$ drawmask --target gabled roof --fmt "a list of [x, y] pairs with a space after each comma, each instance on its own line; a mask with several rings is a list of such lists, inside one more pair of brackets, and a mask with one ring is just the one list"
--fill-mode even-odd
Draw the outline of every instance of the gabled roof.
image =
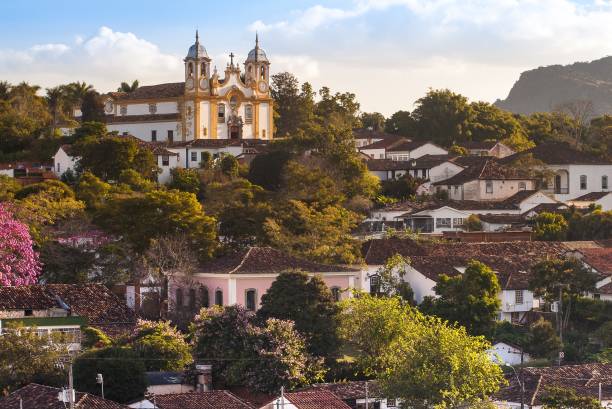
[[511, 167], [503, 164], [497, 160], [491, 159], [484, 159], [486, 160], [475, 161], [464, 170], [448, 179], [436, 182], [432, 185], [441, 185], [445, 186], [454, 185], [461, 185], [473, 180], [529, 180], [534, 179], [524, 170]]
[[351, 408], [338, 397], [329, 391], [325, 390], [309, 390], [305, 391], [301, 391], [297, 392], [285, 393], [284, 397], [298, 409], [349, 409]]
[[[0, 399], [0, 409], [20, 409], [20, 399], [23, 409], [66, 409], [67, 403], [62, 402], [57, 398], [62, 389], [53, 387], [31, 383], [15, 391], [3, 399]], [[128, 407], [115, 402], [85, 393], [75, 392], [75, 409], [128, 409]]]
[[159, 409], [254, 409], [251, 405], [236, 396], [230, 392], [225, 390], [214, 390], [214, 391], [156, 395], [155, 402]]
[[522, 215], [510, 214], [479, 214], [478, 217], [481, 221], [488, 223], [497, 224], [524, 224], [525, 220]]
[[174, 83], [167, 83], [145, 86], [141, 86], [134, 91], [129, 93], [110, 93], [118, 102], [132, 100], [158, 98], [173, 98], [181, 96], [184, 94], [185, 86], [185, 82], [178, 82]]
[[400, 136], [389, 136], [387, 138], [359, 148], [359, 150], [382, 149], [389, 149], [394, 146], [401, 143], [406, 142], [410, 142], [411, 140], [407, 138]]
[[[345, 382], [339, 382], [315, 384], [304, 390], [327, 390], [343, 400], [365, 399], [366, 395], [366, 381], [347, 381]], [[383, 394], [376, 380], [367, 381], [367, 396], [370, 398], [382, 398]]]
[[132, 310], [120, 299], [103, 285], [97, 284], [48, 284], [44, 285], [34, 285], [14, 287], [0, 287], [0, 310], [31, 309], [68, 308], [73, 315], [87, 318], [88, 324], [102, 329], [112, 335], [133, 328], [136, 322], [136, 318]]
[[23, 310], [27, 309], [38, 310], [45, 310], [51, 308], [58, 307], [57, 301], [55, 297], [47, 291], [45, 287], [38, 285], [29, 285], [27, 286], [5, 287], [0, 286], [0, 310]]
[[608, 275], [612, 274], [612, 248], [585, 248], [578, 251], [583, 254], [585, 262], [598, 271], [603, 274]]
[[[527, 405], [541, 405], [548, 388], [553, 387], [573, 390], [580, 396], [598, 399], [599, 395], [599, 384], [601, 383], [602, 400], [612, 400], [612, 364], [591, 363], [593, 364], [567, 365], [557, 367], [523, 368], [522, 375], [525, 386], [525, 401]], [[520, 402], [521, 396], [521, 388], [517, 381], [516, 376], [512, 375], [507, 378], [509, 385], [503, 388], [495, 395], [494, 399], [499, 401]]]
[[435, 146], [438, 146], [432, 142], [428, 141], [416, 140], [415, 141], [406, 140], [391, 146], [386, 150], [393, 151], [411, 151], [428, 144]]
[[502, 159], [506, 163], [510, 163], [520, 157], [531, 153], [535, 159], [538, 159], [549, 165], [568, 165], [572, 164], [577, 165], [581, 164], [586, 165], [612, 165], [612, 163], [601, 158], [595, 155], [575, 148], [566, 143], [552, 142], [538, 145], [533, 148], [508, 156]]
[[575, 198], [568, 201], [575, 202], [593, 202], [601, 199], [608, 195], [612, 194], [612, 192], [606, 191], [608, 192], [591, 192], [576, 198]]
[[487, 140], [489, 141], [467, 141], [459, 143], [459, 145], [469, 150], [470, 149], [476, 149], [489, 150], [496, 146], [497, 144], [501, 144], [501, 142], [497, 141]]
[[203, 264], [197, 272], [204, 273], [231, 274], [273, 274], [291, 270], [299, 270], [307, 272], [319, 273], [328, 272], [355, 272], [359, 270], [336, 265], [328, 265], [312, 262], [308, 260], [292, 256], [279, 250], [268, 247], [249, 247], [249, 248], [222, 256], [218, 258]]

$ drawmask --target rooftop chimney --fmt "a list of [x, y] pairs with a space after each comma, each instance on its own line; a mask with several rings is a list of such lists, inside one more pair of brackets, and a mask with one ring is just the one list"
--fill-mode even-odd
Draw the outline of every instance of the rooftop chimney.
[[212, 390], [212, 365], [201, 365], [197, 364], [196, 367], [196, 372], [197, 374], [196, 378], [197, 382], [196, 389], [199, 392], [207, 392]]

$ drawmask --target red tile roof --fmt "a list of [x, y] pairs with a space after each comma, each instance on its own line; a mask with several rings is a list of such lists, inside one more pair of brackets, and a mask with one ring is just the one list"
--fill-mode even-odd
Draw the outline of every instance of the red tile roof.
[[142, 99], [159, 98], [173, 98], [181, 96], [184, 94], [185, 87], [184, 82], [179, 82], [175, 83], [168, 83], [146, 86], [141, 86], [134, 91], [129, 93], [111, 93], [112, 96], [119, 102]]
[[[523, 378], [525, 382], [525, 402], [529, 405], [541, 405], [548, 388], [555, 387], [566, 389], [572, 389], [580, 396], [591, 397], [597, 399], [599, 391], [599, 383], [602, 383], [602, 400], [612, 400], [612, 364], [592, 363], [594, 364], [568, 365], [558, 367], [528, 368], [523, 368]], [[510, 402], [520, 402], [521, 396], [521, 390], [515, 376], [508, 377], [509, 385], [503, 388], [495, 395], [495, 399]]]
[[[20, 409], [20, 398], [23, 409], [65, 409], [69, 404], [61, 402], [58, 398], [61, 389], [32, 383], [17, 390], [3, 399], [0, 399], [0, 409]], [[127, 409], [128, 407], [120, 404], [113, 401], [107, 400], [91, 394], [77, 392], [75, 395], [75, 409]]]
[[57, 302], [54, 296], [48, 292], [44, 286], [36, 285], [28, 285], [30, 286], [6, 287], [0, 286], [0, 310], [23, 310], [27, 309], [38, 310], [45, 310], [50, 308], [57, 307]]
[[308, 391], [303, 391], [288, 393], [284, 395], [286, 399], [294, 405], [298, 409], [350, 409], [350, 407], [337, 396], [331, 392], [326, 390], [306, 390]]
[[448, 186], [453, 185], [460, 185], [473, 180], [529, 180], [534, 179], [525, 170], [512, 167], [504, 164], [497, 160], [490, 158], [483, 160], [481, 159], [470, 165], [464, 170], [448, 179], [433, 183], [436, 185]]
[[576, 201], [591, 202], [599, 200], [604, 197], [610, 194], [612, 194], [612, 192], [591, 192], [576, 198], [569, 200], [573, 202]]
[[342, 266], [321, 264], [298, 258], [269, 247], [250, 247], [250, 248], [226, 255], [206, 263], [204, 263], [198, 271], [202, 273], [235, 274], [279, 273], [290, 270], [301, 270], [307, 272], [357, 272], [358, 270]]
[[228, 391], [222, 390], [217, 390], [208, 392], [198, 392], [158, 395], [155, 396], [155, 403], [159, 409], [253, 409], [253, 406]]
[[[311, 387], [304, 390], [327, 390], [343, 400], [365, 399], [366, 395], [366, 381], [348, 381], [344, 382], [339, 382], [315, 384]], [[383, 393], [381, 391], [377, 381], [373, 380], [374, 381], [367, 381], [368, 393], [368, 398], [382, 398]]]
[[584, 256], [584, 261], [591, 266], [603, 274], [612, 274], [612, 248], [587, 248], [579, 250]]

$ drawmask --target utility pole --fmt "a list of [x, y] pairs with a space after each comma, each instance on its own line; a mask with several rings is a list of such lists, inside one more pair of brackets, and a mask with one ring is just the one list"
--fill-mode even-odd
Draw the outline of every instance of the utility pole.
[[368, 409], [369, 405], [368, 382], [366, 379], [365, 384], [365, 409]]
[[524, 362], [524, 351], [522, 347], [520, 348], [521, 354], [521, 365], [519, 379], [521, 390], [521, 409], [525, 409], [524, 408], [525, 388], [524, 387], [523, 368]]
[[75, 397], [73, 381], [73, 368], [72, 361], [70, 361], [69, 364], [69, 407], [70, 409], [74, 409], [75, 407], [74, 397]]

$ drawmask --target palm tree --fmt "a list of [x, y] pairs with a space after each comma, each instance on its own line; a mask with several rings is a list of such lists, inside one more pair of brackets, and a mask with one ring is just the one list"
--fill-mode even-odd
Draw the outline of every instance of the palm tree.
[[139, 86], [139, 82], [138, 80], [134, 80], [131, 85], [126, 82], [122, 82], [120, 86], [117, 90], [118, 92], [122, 92], [129, 93], [135, 91]]
[[10, 94], [12, 87], [10, 83], [6, 81], [0, 81], [0, 100], [5, 100], [5, 101], [10, 99]]
[[66, 85], [62, 86], [65, 90], [65, 97], [67, 106], [70, 110], [69, 115], [72, 116], [73, 114], [73, 108], [76, 106], [80, 107], [83, 100], [87, 93], [94, 90], [94, 86], [84, 83], [86, 82], [80, 82], [76, 81], [78, 82], [73, 82]]
[[24, 81], [12, 87], [10, 91], [10, 96], [13, 106], [19, 113], [30, 114], [36, 102], [39, 102], [42, 98], [37, 95], [38, 91], [40, 90], [40, 86], [32, 85]]
[[58, 87], [48, 88], [46, 90], [47, 93], [45, 98], [49, 109], [53, 118], [52, 127], [52, 133], [55, 134], [55, 130], [58, 122], [59, 113], [61, 112], [64, 107], [65, 101], [65, 87], [57, 86]]

